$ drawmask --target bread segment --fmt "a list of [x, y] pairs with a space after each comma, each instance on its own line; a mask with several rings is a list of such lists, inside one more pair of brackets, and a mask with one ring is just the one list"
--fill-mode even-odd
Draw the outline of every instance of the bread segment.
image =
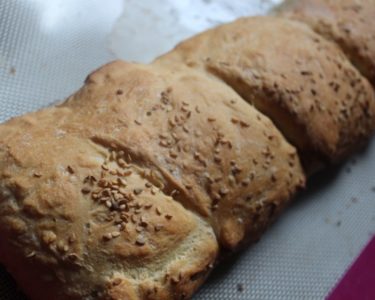
[[375, 86], [375, 1], [373, 0], [292, 0], [288, 0], [279, 8], [274, 12], [280, 15], [306, 23], [315, 31], [340, 46], [347, 56], [363, 75]]
[[[147, 176], [152, 171], [136, 160], [131, 160], [128, 152], [111, 141], [104, 139], [99, 142], [92, 133], [98, 134], [106, 127], [93, 115], [87, 114], [87, 118], [74, 118], [75, 111], [67, 107], [54, 107], [13, 119], [0, 127], [0, 143], [1, 147], [0, 162], [0, 227], [1, 232], [0, 253], [1, 261], [13, 275], [19, 284], [31, 299], [174, 299], [187, 299], [203, 281], [211, 270], [218, 254], [218, 245], [212, 229], [208, 223], [189, 211], [161, 190], [158, 185]], [[90, 119], [92, 129], [85, 130]]]
[[117, 61], [103, 67], [89, 76], [84, 87], [60, 106], [46, 109], [13, 119], [0, 126], [0, 174], [1, 180], [0, 229], [4, 238], [0, 245], [1, 260], [28, 294], [35, 299], [187, 299], [200, 286], [215, 263], [219, 247], [232, 250], [256, 240], [288, 203], [297, 190], [304, 186], [304, 175], [295, 148], [289, 145], [270, 120], [244, 101], [229, 87], [187, 67], [171, 68], [138, 65]]
[[[192, 211], [206, 219], [213, 227], [221, 244], [231, 249], [235, 249], [245, 240], [256, 240], [269, 222], [286, 203], [297, 188], [304, 186], [304, 176], [295, 149], [288, 144], [269, 119], [245, 102], [230, 88], [195, 71], [182, 66], [178, 68], [134, 65], [122, 62], [115, 62], [104, 67], [89, 76], [86, 86], [65, 104], [76, 112], [81, 110], [85, 114], [94, 114], [103, 121], [100, 135], [94, 126], [92, 134], [98, 139], [115, 141], [145, 165], [153, 169], [151, 177], [162, 187], [163, 191]], [[85, 118], [78, 113], [75, 113], [75, 118]], [[105, 111], [100, 112], [100, 107], [105, 107]], [[258, 218], [263, 221], [253, 222]]]
[[177, 65], [182, 63], [192, 68], [201, 70], [223, 81], [233, 88], [245, 99], [270, 118], [293, 145], [298, 148], [307, 169], [314, 169], [326, 161], [335, 162], [342, 160], [364, 143], [375, 128], [375, 102], [374, 93], [370, 85], [351, 64], [337, 46], [323, 38], [301, 23], [274, 17], [249, 17], [214, 28], [181, 43], [175, 49], [159, 58], [154, 63], [158, 65]]

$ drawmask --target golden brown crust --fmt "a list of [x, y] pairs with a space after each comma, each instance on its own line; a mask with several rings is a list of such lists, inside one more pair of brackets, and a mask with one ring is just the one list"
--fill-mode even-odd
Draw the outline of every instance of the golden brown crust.
[[[75, 110], [90, 113], [87, 107], [93, 107], [93, 115], [103, 103], [105, 97], [105, 109], [122, 115], [121, 125], [127, 129], [120, 132], [118, 122], [110, 115], [111, 120], [106, 120], [104, 130], [111, 133], [111, 138], [118, 141], [123, 141], [128, 152], [142, 160], [143, 164], [154, 166], [153, 174], [160, 179], [165, 193], [171, 194], [186, 207], [209, 220], [218, 236], [221, 243], [233, 249], [242, 241], [250, 227], [251, 219], [240, 214], [258, 214], [257, 209], [264, 209], [273, 202], [277, 207], [284, 203], [298, 186], [303, 186], [304, 179], [295, 150], [288, 144], [269, 120], [243, 101], [234, 91], [217, 81], [208, 79], [202, 74], [186, 68], [170, 67], [166, 69], [157, 67], [133, 66], [120, 61], [100, 69], [88, 78], [88, 84], [74, 97], [68, 101], [67, 105]], [[101, 91], [119, 90], [123, 93], [115, 98], [124, 100], [115, 102], [108, 100], [111, 96], [101, 94]], [[267, 199], [262, 208], [255, 208], [259, 198]], [[104, 140], [95, 132], [98, 142]], [[77, 118], [83, 118], [76, 112]]]
[[283, 16], [291, 18], [304, 22], [313, 28], [317, 32], [327, 38], [337, 43], [362, 74], [369, 79], [374, 86], [375, 83], [375, 0], [292, 0], [285, 3], [277, 12]]
[[336, 46], [324, 39], [301, 23], [274, 17], [253, 17], [240, 19], [234, 22], [217, 27], [181, 43], [174, 50], [154, 61], [158, 65], [171, 65], [184, 63], [192, 68], [198, 68], [224, 81], [236, 90], [240, 95], [273, 120], [286, 137], [301, 150], [303, 160], [310, 162], [312, 158], [336, 162], [346, 157], [363, 143], [371, 134], [375, 126], [375, 100], [373, 91], [369, 83], [360, 75]]
[[229, 87], [187, 68], [168, 68], [136, 65], [118, 61], [101, 68], [89, 76], [84, 87], [60, 106], [46, 109], [13, 119], [0, 126], [0, 230], [2, 238], [0, 245], [0, 258], [30, 297], [34, 299], [133, 299], [137, 300], [186, 299], [200, 286], [213, 266], [218, 252], [218, 243], [232, 250], [249, 240], [256, 240], [273, 219], [289, 201], [296, 189], [304, 185], [304, 176], [295, 149], [288, 144], [270, 121], [246, 103]]

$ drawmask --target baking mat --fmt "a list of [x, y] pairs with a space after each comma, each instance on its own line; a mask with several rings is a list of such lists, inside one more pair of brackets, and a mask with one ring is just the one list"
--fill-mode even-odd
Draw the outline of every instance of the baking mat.
[[[263, 14], [279, 1], [207, 0], [106, 0], [0, 0], [0, 121], [48, 105], [52, 102], [63, 99], [80, 87], [86, 75], [92, 70], [116, 57], [134, 61], [149, 62], [156, 56], [168, 50], [180, 40], [204, 29], [243, 15]], [[215, 271], [209, 280], [194, 298], [195, 300], [260, 299], [322, 299], [326, 296], [373, 235], [375, 230], [375, 139], [367, 148], [343, 165], [326, 171], [310, 180], [308, 190], [300, 195], [290, 207], [264, 236], [260, 242], [227, 261]], [[9, 275], [0, 267], [0, 300], [23, 299]]]

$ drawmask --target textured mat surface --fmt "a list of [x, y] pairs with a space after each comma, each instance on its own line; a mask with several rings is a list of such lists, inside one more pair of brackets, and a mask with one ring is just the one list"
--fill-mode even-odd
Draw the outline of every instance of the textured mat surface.
[[[107, 0], [105, 6], [103, 0], [0, 0], [0, 120], [4, 121], [12, 116], [36, 109], [67, 97], [79, 87], [88, 73], [102, 64], [116, 57], [146, 62], [169, 49], [181, 39], [211, 26], [245, 15], [265, 13], [277, 1], [207, 0], [125, 0]], [[309, 182], [309, 189], [299, 197], [257, 245], [232, 258], [219, 267], [194, 299], [198, 300], [257, 299], [321, 299], [326, 296], [375, 231], [375, 138], [368, 148], [344, 165], [323, 173]], [[16, 286], [4, 270], [0, 268], [0, 299], [23, 299], [17, 291]]]

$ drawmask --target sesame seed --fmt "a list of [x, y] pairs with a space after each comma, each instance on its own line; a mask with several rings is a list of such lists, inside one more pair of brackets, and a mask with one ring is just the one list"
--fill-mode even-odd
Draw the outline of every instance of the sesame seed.
[[124, 231], [126, 227], [126, 223], [124, 222], [121, 223], [117, 225], [119, 230], [120, 231]]
[[74, 253], [70, 253], [72, 254], [68, 254], [68, 256], [67, 256], [70, 261], [74, 261], [78, 260], [78, 255]]
[[30, 253], [26, 254], [26, 258], [31, 258], [35, 256], [36, 255], [35, 251], [31, 251]]
[[141, 194], [143, 190], [141, 188], [137, 188], [133, 190], [134, 194], [137, 195]]
[[135, 224], [137, 221], [136, 217], [134, 214], [130, 216], [130, 220], [133, 221], [131, 222]]
[[112, 234], [111, 233], [107, 233], [103, 235], [102, 238], [104, 241], [108, 241], [112, 239]]
[[214, 156], [214, 161], [217, 163], [219, 163], [223, 160], [218, 156]]
[[240, 120], [240, 125], [243, 127], [250, 127], [250, 126], [247, 122], [241, 121]]
[[57, 248], [60, 252], [67, 252], [69, 248], [68, 247], [66, 251], [65, 250], [65, 246], [66, 246], [63, 241], [60, 240], [57, 244]]
[[164, 226], [162, 225], [155, 225], [154, 228], [155, 232], [158, 232], [162, 230]]
[[72, 174], [74, 174], [74, 171], [72, 167], [68, 165], [67, 167], [67, 171]]
[[159, 143], [160, 146], [164, 147], [168, 147], [169, 145], [169, 143], [167, 141], [163, 140], [162, 139]]
[[121, 284], [122, 280], [120, 278], [116, 278], [112, 281], [112, 285], [115, 286], [117, 286]]
[[232, 187], [236, 182], [236, 180], [234, 176], [233, 175], [229, 175], [228, 178], [229, 183]]
[[224, 178], [220, 175], [214, 178], [215, 183], [216, 182], [218, 182], [222, 180]]
[[170, 150], [169, 153], [170, 157], [175, 158], [177, 158], [178, 154], [177, 156], [177, 153], [172, 150]]
[[111, 233], [112, 238], [116, 238], [120, 236], [120, 232], [116, 231], [115, 231]]
[[271, 180], [274, 182], [276, 182], [276, 177], [273, 173], [271, 176]]
[[241, 183], [243, 186], [248, 186], [250, 182], [251, 181], [247, 178], [245, 179], [243, 179]]
[[81, 191], [83, 194], [87, 194], [91, 192], [91, 189], [87, 187], [85, 187], [81, 189]]
[[208, 117], [207, 120], [208, 122], [212, 122], [216, 121], [216, 118], [210, 117]]
[[143, 246], [145, 243], [145, 239], [142, 235], [138, 235], [136, 241], [136, 245]]
[[219, 194], [215, 192], [213, 192], [212, 195], [212, 199], [217, 203], [221, 198]]
[[103, 187], [107, 187], [108, 186], [108, 182], [104, 179], [100, 179], [98, 183], [98, 186]]
[[219, 194], [223, 196], [227, 195], [229, 192], [230, 191], [226, 188], [225, 187], [221, 187], [219, 191]]
[[119, 191], [119, 193], [123, 195], [123, 196], [127, 195], [127, 190], [124, 188], [120, 188]]
[[134, 120], [135, 124], [140, 125], [142, 125], [142, 122], [136, 119]]
[[159, 214], [159, 217], [162, 213], [159, 207], [156, 207], [155, 210], [158, 216]]
[[118, 164], [122, 167], [125, 167], [127, 164], [125, 160], [121, 158], [118, 160]]
[[42, 174], [38, 172], [34, 172], [33, 176], [38, 178], [42, 176]]
[[130, 176], [132, 173], [132, 171], [130, 170], [126, 170], [128, 171], [124, 171], [123, 174], [124, 177]]
[[118, 184], [123, 186], [127, 186], [127, 182], [123, 179], [121, 178], [117, 178], [117, 180]]
[[72, 233], [68, 239], [68, 242], [71, 243], [75, 242], [76, 241], [76, 237], [75, 233]]
[[128, 223], [128, 216], [124, 213], [123, 212], [120, 216], [121, 219], [126, 223]]
[[116, 156], [116, 152], [115, 151], [111, 151], [109, 157], [109, 159], [110, 161], [115, 160]]

